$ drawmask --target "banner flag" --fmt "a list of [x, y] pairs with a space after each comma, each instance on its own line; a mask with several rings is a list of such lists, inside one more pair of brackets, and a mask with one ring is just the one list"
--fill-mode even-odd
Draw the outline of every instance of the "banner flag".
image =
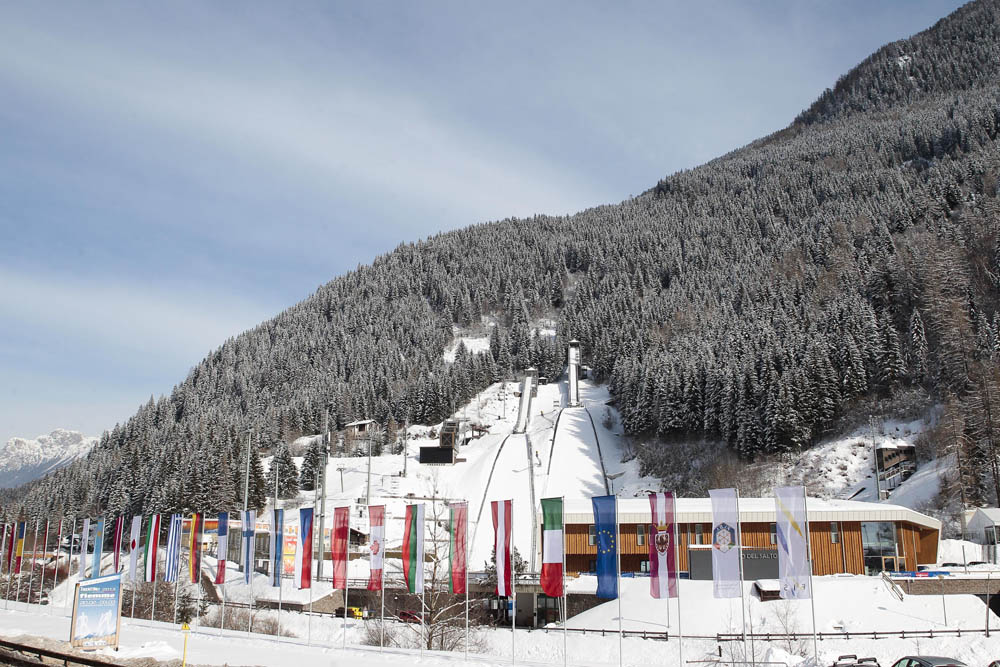
[[739, 542], [739, 518], [737, 508], [736, 490], [732, 488], [709, 490], [712, 506], [713, 525], [712, 538], [712, 562], [714, 586], [713, 590], [715, 598], [727, 598], [742, 597], [742, 583], [740, 577], [741, 546]]
[[807, 536], [808, 520], [806, 513], [805, 487], [800, 486], [775, 488], [776, 535], [777, 533], [780, 595], [783, 599], [806, 599], [811, 597], [811, 583]]
[[494, 550], [497, 580], [495, 593], [502, 598], [512, 595], [511, 583], [512, 579], [510, 571], [512, 567], [511, 548], [512, 500], [491, 501], [491, 507], [494, 529]]
[[24, 543], [26, 535], [26, 522], [20, 522], [17, 526], [17, 531], [15, 539], [14, 556], [14, 565], [13, 574], [21, 574], [23, 557]]
[[81, 533], [81, 541], [79, 555], [79, 562], [78, 575], [81, 580], [85, 578], [85, 573], [87, 565], [87, 558], [90, 534], [90, 518], [84, 518]]
[[201, 568], [201, 556], [202, 536], [204, 523], [203, 518], [203, 514], [197, 512], [192, 514], [189, 533], [189, 567], [190, 583], [197, 584], [199, 580]]
[[674, 493], [649, 493], [652, 520], [649, 529], [649, 534], [647, 538], [650, 568], [650, 595], [656, 599], [677, 597], [676, 547], [673, 543], [675, 512], [675, 502]]
[[129, 553], [130, 557], [128, 580], [135, 582], [139, 581], [138, 564], [138, 549], [140, 541], [142, 516], [133, 516], [131, 525]]
[[181, 546], [183, 523], [183, 518], [181, 514], [172, 514], [167, 539], [165, 568], [163, 582], [172, 582], [176, 581], [179, 571]]
[[564, 522], [563, 498], [547, 498], [541, 500], [542, 520], [542, 561], [540, 583], [544, 593], [550, 597], [559, 597], [563, 596]]
[[272, 512], [269, 555], [269, 566], [271, 585], [273, 587], [281, 587], [281, 571], [284, 554], [283, 513], [283, 509], [274, 509]]
[[17, 524], [4, 524], [4, 538], [3, 542], [4, 554], [2, 560], [0, 560], [0, 573], [5, 569], [9, 575], [11, 570], [13, 554], [14, 530]]
[[311, 571], [313, 536], [313, 508], [301, 508], [297, 547], [295, 555], [295, 579], [297, 588], [302, 589], [311, 588]]
[[244, 570], [244, 580], [247, 585], [251, 584], [254, 567], [255, 537], [256, 510], [249, 510], [241, 513], [242, 533], [242, 554]]
[[349, 539], [349, 507], [337, 507], [334, 511], [333, 533], [332, 537], [331, 554], [333, 568], [332, 585], [333, 590], [342, 590], [346, 588]]
[[597, 562], [596, 566], [598, 580], [597, 597], [607, 599], [614, 599], [618, 597], [618, 557], [616, 503], [616, 497], [612, 495], [592, 497], [593, 510], [595, 522], [597, 549]]
[[424, 575], [424, 528], [425, 508], [424, 504], [406, 505], [402, 551], [403, 575], [410, 593], [419, 594], [423, 593]]
[[153, 514], [149, 520], [146, 539], [144, 547], [144, 582], [155, 582], [157, 571], [157, 559], [161, 516], [157, 514]]
[[226, 563], [228, 552], [228, 536], [229, 532], [228, 519], [228, 512], [220, 512], [217, 518], [217, 551], [216, 555], [217, 565], [217, 571], [214, 583], [217, 585], [225, 584], [226, 568]]
[[385, 505], [369, 506], [370, 538], [370, 575], [367, 590], [372, 591], [382, 590], [383, 586], [384, 533], [384, 521]]
[[114, 573], [120, 572], [120, 557], [124, 531], [125, 519], [123, 515], [116, 517], [115, 523], [113, 544], [114, 552]]
[[103, 553], [103, 545], [105, 530], [105, 518], [98, 519], [94, 537], [94, 548], [92, 560], [92, 569], [90, 574], [90, 578], [95, 578], [100, 576], [101, 568], [101, 560]]
[[449, 591], [453, 594], [464, 594], [466, 590], [467, 566], [467, 546], [466, 542], [467, 530], [468, 502], [457, 502], [449, 505], [450, 514], [449, 531], [449, 568], [450, 572], [449, 583]]

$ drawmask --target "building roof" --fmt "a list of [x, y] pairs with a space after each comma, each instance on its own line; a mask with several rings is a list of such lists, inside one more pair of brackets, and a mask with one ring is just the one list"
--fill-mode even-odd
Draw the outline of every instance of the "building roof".
[[[941, 530], [941, 521], [902, 506], [880, 503], [808, 497], [807, 505], [810, 521], [906, 521], [926, 528]], [[676, 502], [676, 519], [678, 523], [712, 523], [711, 498], [678, 498]], [[765, 522], [770, 523], [775, 521], [775, 501], [773, 497], [761, 498], [740, 498], [740, 519], [744, 522]], [[619, 523], [647, 523], [652, 519], [648, 498], [618, 498]], [[565, 524], [593, 523], [593, 511], [590, 499], [566, 499], [565, 504]]]
[[363, 425], [374, 423], [374, 420], [370, 419], [365, 420], [360, 420], [349, 423], [345, 425], [345, 429], [346, 428], [354, 426]]
[[1000, 508], [984, 507], [986, 508], [977, 508], [973, 514], [981, 514], [992, 523], [996, 524], [1000, 524]]

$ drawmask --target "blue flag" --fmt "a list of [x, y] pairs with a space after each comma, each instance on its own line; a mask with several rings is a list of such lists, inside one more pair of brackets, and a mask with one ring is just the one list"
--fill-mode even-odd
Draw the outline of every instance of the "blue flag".
[[242, 512], [242, 546], [245, 584], [251, 584], [253, 569], [255, 538], [255, 530], [256, 512], [252, 510]]
[[94, 537], [94, 549], [92, 559], [92, 568], [90, 578], [100, 577], [102, 552], [103, 548], [105, 521], [104, 517], [98, 520], [96, 531]]
[[182, 536], [183, 518], [181, 514], [172, 514], [169, 528], [166, 555], [166, 561], [163, 581], [168, 582], [172, 582], [176, 581], [180, 564], [181, 540]]
[[283, 528], [283, 509], [274, 509], [272, 513], [271, 535], [269, 559], [270, 563], [270, 571], [271, 585], [274, 587], [281, 587], [281, 581], [284, 551]]
[[616, 496], [601, 496], [592, 498], [596, 534], [597, 558], [596, 568], [598, 580], [597, 597], [607, 599], [613, 599], [618, 597], [618, 557], [616, 503]]

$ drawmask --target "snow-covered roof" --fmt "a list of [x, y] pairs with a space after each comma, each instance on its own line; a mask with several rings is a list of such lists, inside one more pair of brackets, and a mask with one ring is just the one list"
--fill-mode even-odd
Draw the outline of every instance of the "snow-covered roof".
[[346, 428], [354, 426], [365, 425], [369, 424], [374, 423], [374, 420], [368, 419], [366, 420], [360, 420], [349, 423], [345, 425], [345, 429]]
[[1000, 508], [985, 507], [987, 508], [977, 508], [973, 514], [981, 514], [992, 523], [996, 524], [1000, 524]]
[[[807, 502], [809, 521], [905, 521], [940, 531], [941, 521], [902, 506], [858, 501], [816, 498], [810, 497]], [[676, 502], [676, 518], [679, 523], [710, 523], [712, 519], [711, 498], [678, 498]], [[740, 519], [744, 522], [775, 522], [775, 498], [740, 498]], [[647, 523], [652, 519], [648, 498], [619, 498], [618, 503], [619, 523]], [[565, 504], [566, 524], [593, 523], [592, 502], [588, 499], [566, 499]]]
[[890, 449], [915, 448], [914, 444], [902, 441], [894, 440], [885, 440], [877, 444], [876, 449]]

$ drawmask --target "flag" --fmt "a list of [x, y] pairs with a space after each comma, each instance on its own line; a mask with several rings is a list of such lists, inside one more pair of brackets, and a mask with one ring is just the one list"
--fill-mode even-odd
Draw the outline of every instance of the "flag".
[[512, 511], [512, 500], [491, 501], [491, 507], [494, 529], [494, 551], [497, 577], [496, 594], [501, 597], [506, 597], [512, 595], [511, 580], [511, 573], [512, 563], [510, 542]]
[[190, 582], [196, 585], [199, 581], [201, 566], [201, 552], [203, 525], [203, 513], [196, 512], [192, 514], [189, 533], [189, 568]]
[[94, 547], [90, 578], [95, 578], [100, 576], [101, 568], [101, 561], [103, 550], [103, 546], [105, 526], [105, 521], [103, 517], [98, 520], [94, 536]]
[[780, 487], [775, 489], [776, 530], [778, 546], [778, 558], [780, 589], [780, 596], [784, 599], [807, 599], [811, 597], [811, 583], [807, 533], [808, 527], [805, 488], [801, 486], [795, 487]]
[[218, 514], [217, 521], [217, 571], [214, 583], [220, 585], [225, 584], [226, 566], [226, 562], [228, 551], [228, 512], [223, 512]]
[[709, 490], [712, 506], [713, 527], [712, 534], [712, 563], [714, 587], [714, 598], [727, 598], [740, 597], [742, 588], [740, 573], [740, 562], [741, 552], [739, 540], [739, 518], [737, 510], [737, 498], [735, 488]]
[[425, 508], [424, 504], [406, 505], [403, 545], [402, 543], [402, 561], [404, 578], [410, 593], [419, 594], [423, 593], [424, 573], [424, 528]]
[[165, 568], [163, 582], [173, 582], [177, 580], [180, 562], [180, 557], [183, 523], [183, 518], [181, 514], [172, 514], [167, 539]]
[[334, 511], [333, 531], [331, 549], [331, 555], [333, 567], [332, 586], [334, 590], [342, 590], [346, 588], [349, 535], [349, 507], [337, 507]]
[[6, 550], [6, 554], [0, 564], [0, 572], [5, 566], [8, 573], [10, 573], [12, 564], [14, 536], [14, 530], [17, 524], [4, 524], [4, 547]]
[[466, 593], [467, 565], [467, 526], [468, 502], [456, 502], [449, 506], [450, 511], [449, 568], [450, 572], [449, 583], [449, 589], [452, 594], [462, 594]]
[[80, 551], [79, 556], [79, 570], [78, 575], [80, 579], [85, 578], [86, 563], [88, 544], [89, 546], [90, 518], [85, 518], [82, 525]]
[[149, 582], [156, 582], [157, 564], [158, 542], [161, 518], [159, 514], [154, 514], [149, 518], [148, 530], [144, 550], [144, 581]]
[[116, 573], [120, 571], [120, 554], [122, 545], [125, 521], [124, 516], [118, 516], [115, 521], [114, 536], [113, 545], [114, 543], [114, 572]]
[[251, 584], [254, 565], [255, 530], [256, 510], [243, 511], [241, 515], [242, 531], [242, 548], [244, 571], [244, 578], [247, 585]]
[[383, 586], [384, 532], [384, 519], [385, 505], [379, 506], [369, 506], [370, 539], [370, 576], [367, 589], [371, 591], [382, 590]]
[[651, 522], [647, 539], [650, 568], [650, 593], [653, 598], [659, 599], [678, 596], [677, 587], [676, 547], [674, 543], [675, 498], [673, 493], [650, 493]]
[[295, 558], [295, 580], [297, 588], [304, 589], [311, 588], [311, 569], [313, 534], [313, 508], [300, 508], [300, 516], [298, 540]]
[[128, 579], [133, 582], [139, 581], [138, 562], [138, 549], [140, 544], [142, 516], [133, 516], [131, 526], [129, 549], [130, 558]]
[[564, 547], [563, 522], [563, 498], [557, 498], [541, 499], [541, 504], [543, 523], [542, 548], [542, 565], [540, 583], [544, 593], [550, 597], [563, 597], [563, 569]]
[[20, 522], [17, 526], [17, 532], [15, 537], [14, 554], [14, 565], [13, 574], [21, 574], [22, 565], [24, 544], [26, 533], [26, 522]]
[[269, 566], [271, 583], [272, 587], [280, 587], [281, 583], [281, 570], [284, 552], [283, 531], [283, 510], [275, 508], [272, 512], [271, 535], [269, 554]]
[[596, 533], [597, 559], [596, 567], [598, 580], [597, 597], [607, 599], [613, 599], [618, 597], [618, 557], [616, 503], [616, 495], [592, 497]]

